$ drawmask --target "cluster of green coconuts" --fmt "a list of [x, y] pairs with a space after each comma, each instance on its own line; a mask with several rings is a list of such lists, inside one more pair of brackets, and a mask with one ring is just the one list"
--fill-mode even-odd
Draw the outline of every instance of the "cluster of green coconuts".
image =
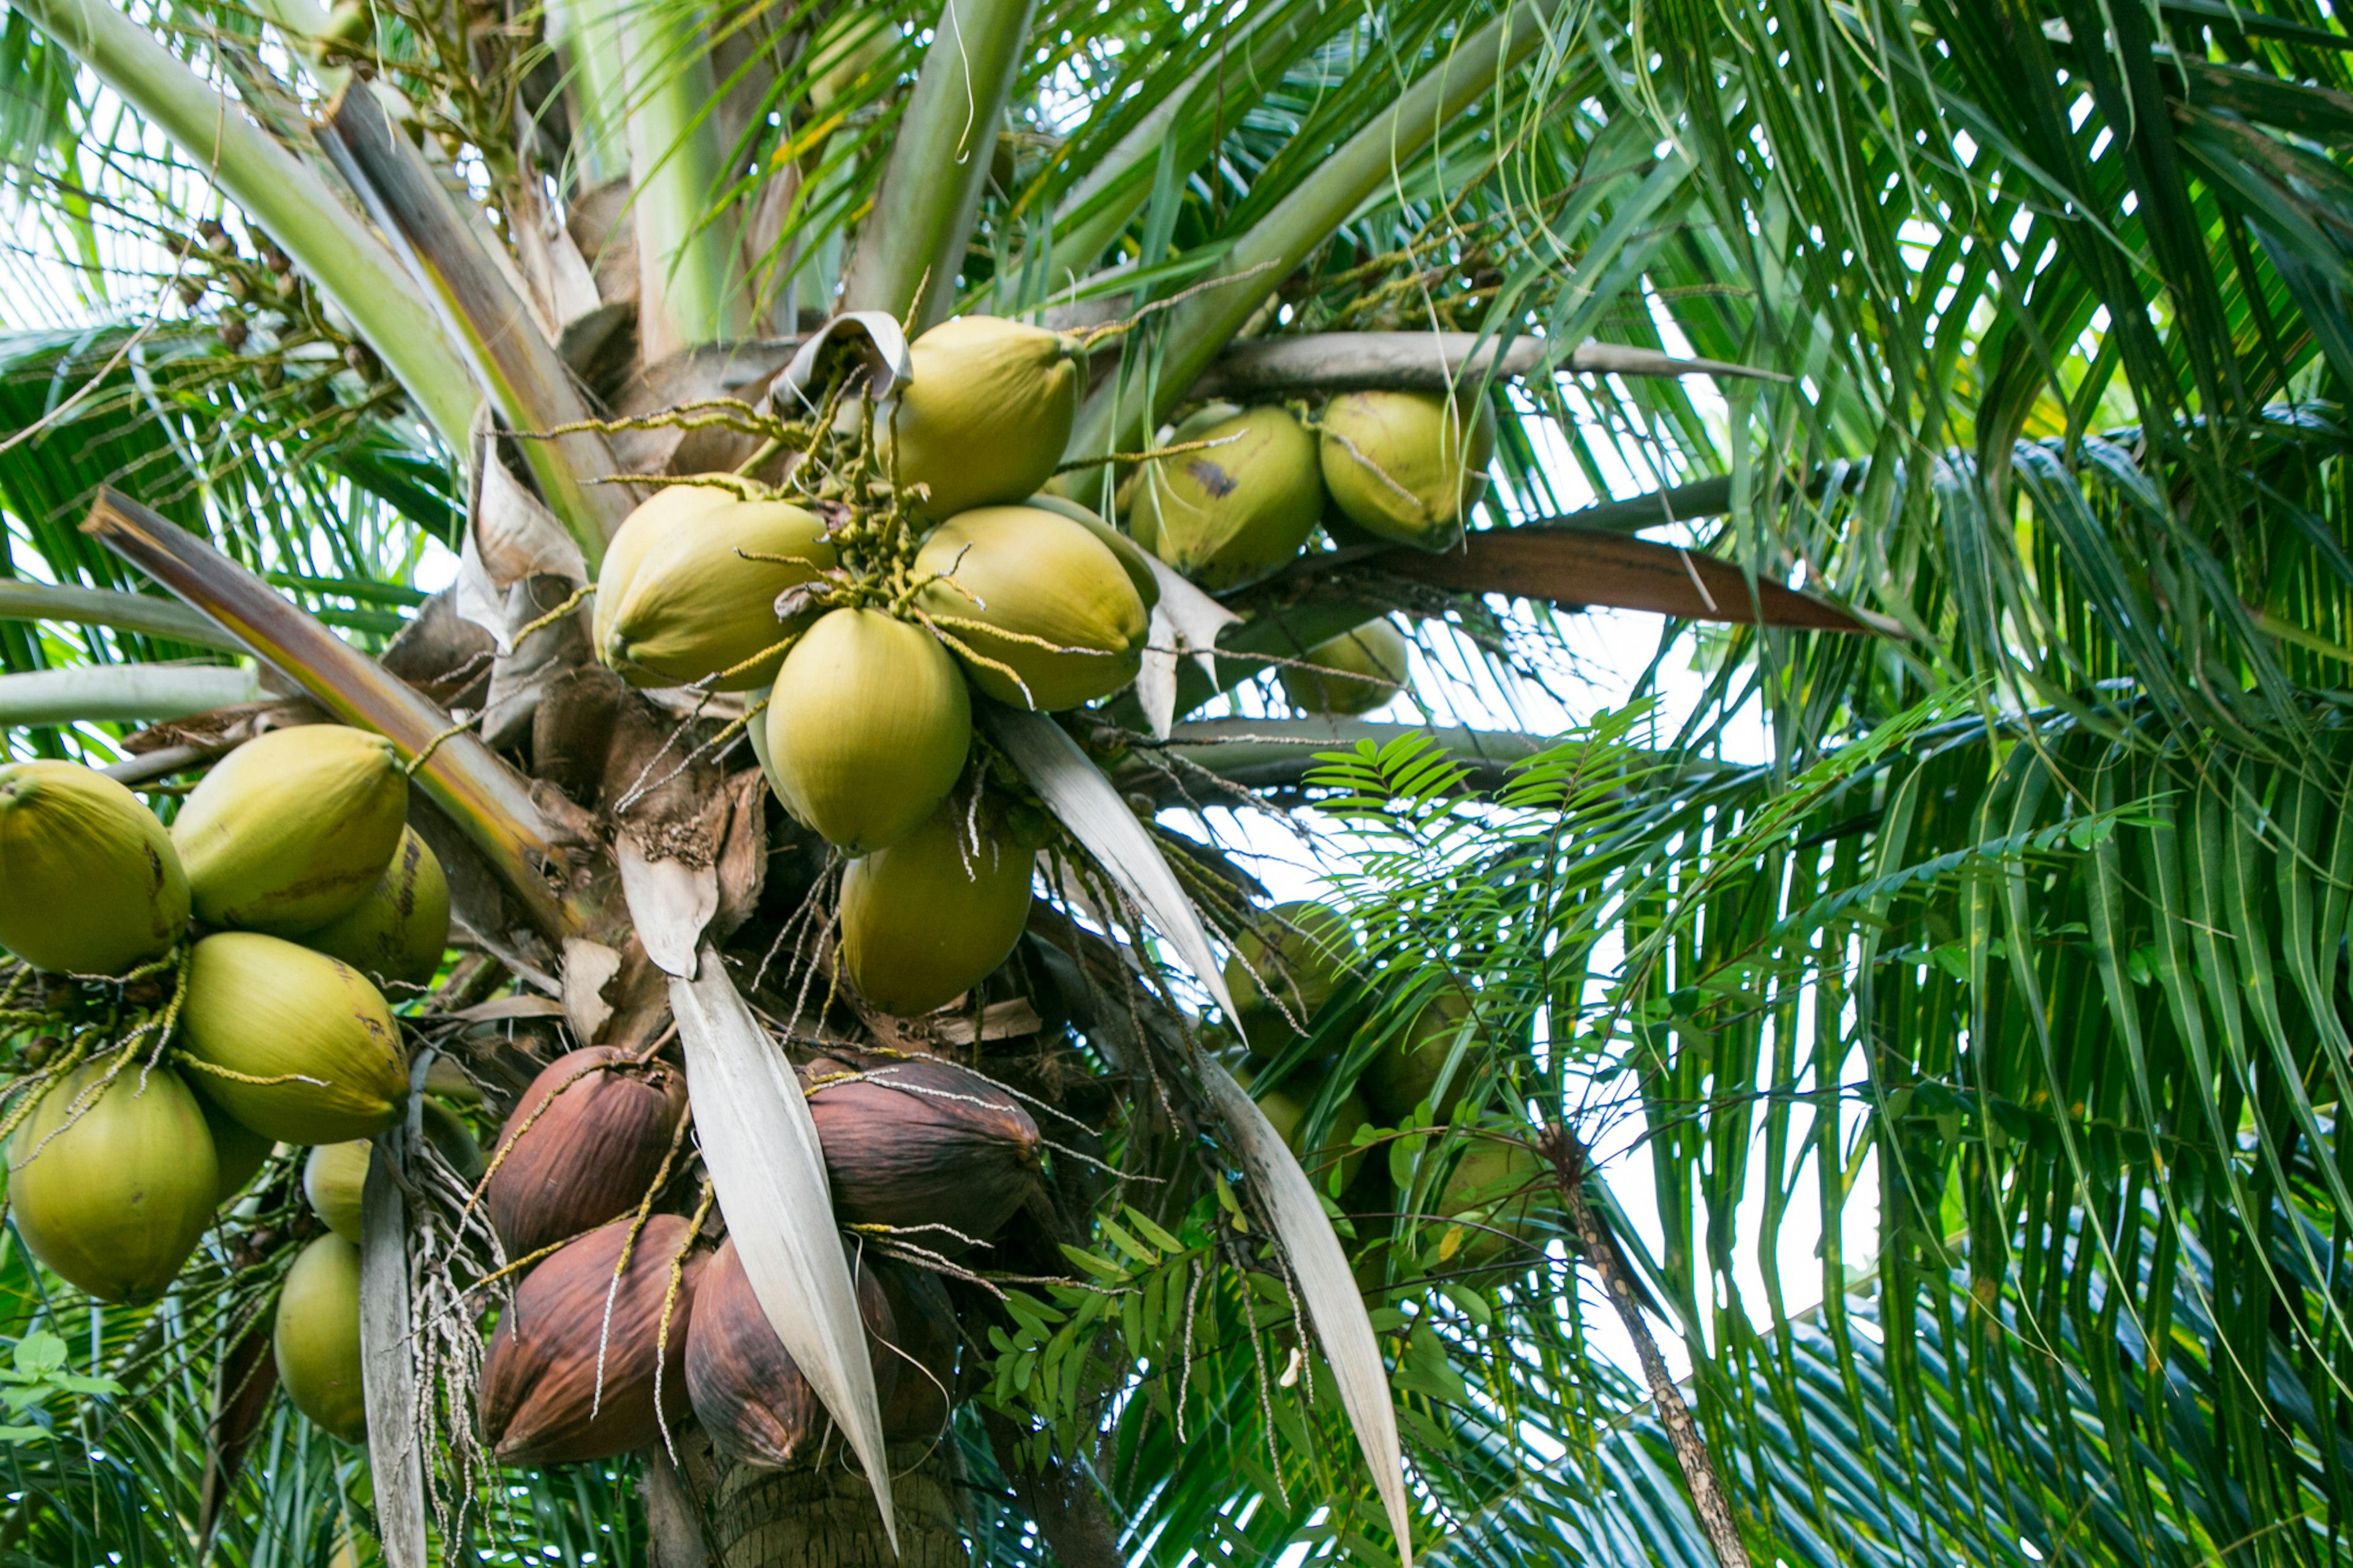
[[[163, 1294], [220, 1211], [248, 1185], [276, 1145], [321, 1146], [364, 1171], [367, 1139], [391, 1126], [409, 1095], [404, 1037], [380, 984], [429, 981], [447, 946], [450, 902], [441, 866], [406, 822], [408, 780], [387, 741], [357, 730], [324, 724], [269, 731], [230, 752], [190, 792], [169, 829], [124, 785], [80, 763], [39, 759], [0, 765], [0, 942], [23, 961], [4, 1004], [20, 1027], [40, 1027], [10, 1113], [7, 1195], [21, 1237], [42, 1263], [101, 1301], [143, 1303]], [[347, 1437], [360, 1428], [356, 1210], [302, 1252], [285, 1283], [276, 1323], [280, 1373], [297, 1408]]]
[[[1166, 434], [1169, 444], [1218, 443], [1145, 465], [1130, 484], [1133, 536], [1050, 489], [1084, 386], [1077, 343], [1063, 334], [994, 317], [964, 317], [930, 330], [911, 344], [912, 371], [880, 419], [886, 469], [923, 527], [909, 559], [849, 559], [817, 512], [785, 499], [748, 499], [736, 482], [668, 486], [631, 513], [609, 546], [596, 585], [593, 636], [599, 658], [635, 685], [767, 692], [750, 737], [774, 791], [792, 816], [850, 858], [839, 900], [838, 944], [849, 976], [867, 1001], [892, 1015], [922, 1015], [963, 994], [1007, 958], [1025, 922], [1043, 819], [966, 784], [975, 694], [1030, 711], [1063, 710], [1110, 696], [1136, 678], [1159, 585], [1146, 552], [1214, 592], [1262, 580], [1298, 554], [1319, 522], [1432, 550], [1453, 543], [1482, 484], [1493, 426], [1439, 395], [1353, 393], [1331, 400], [1314, 435], [1285, 408], [1208, 408]], [[1343, 675], [1286, 671], [1293, 700], [1319, 711], [1361, 711], [1391, 695], [1406, 667], [1404, 635], [1382, 620], [1308, 654]]]

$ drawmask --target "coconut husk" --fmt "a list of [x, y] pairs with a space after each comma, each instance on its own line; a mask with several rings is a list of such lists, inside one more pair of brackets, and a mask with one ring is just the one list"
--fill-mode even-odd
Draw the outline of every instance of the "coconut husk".
[[961, 1335], [949, 1297], [936, 1273], [902, 1265], [880, 1261], [872, 1267], [891, 1312], [892, 1339], [876, 1365], [879, 1384], [886, 1362], [895, 1366], [895, 1387], [883, 1400], [882, 1421], [885, 1438], [893, 1441], [931, 1440], [944, 1434], [951, 1410]]
[[[731, 1239], [723, 1243], [698, 1284], [696, 1310], [685, 1358], [685, 1379], [696, 1418], [723, 1455], [736, 1462], [762, 1468], [786, 1468], [818, 1453], [830, 1435], [830, 1423], [819, 1401], [762, 1310]], [[895, 1334], [888, 1297], [872, 1272], [862, 1266], [855, 1268], [861, 1318], [866, 1327], [878, 1397], [888, 1403], [895, 1390], [901, 1362], [886, 1348]]]
[[617, 1288], [615, 1276], [630, 1225], [618, 1220], [562, 1247], [526, 1276], [496, 1330], [483, 1364], [479, 1390], [484, 1439], [502, 1463], [544, 1464], [606, 1459], [659, 1440], [663, 1425], [683, 1421], [689, 1405], [683, 1366], [696, 1290], [707, 1257], [688, 1253], [665, 1334], [661, 1322], [673, 1263], [691, 1242], [687, 1220], [658, 1215], [640, 1231]]
[[636, 1210], [659, 1171], [687, 1107], [684, 1075], [664, 1063], [629, 1064], [611, 1047], [591, 1047], [562, 1056], [540, 1073], [519, 1100], [500, 1134], [485, 1195], [491, 1222], [511, 1257], [519, 1258]]
[[[1038, 1189], [1041, 1140], [1034, 1121], [1013, 1097], [965, 1068], [933, 1059], [883, 1060], [865, 1068], [861, 1077], [810, 1089], [807, 1101], [818, 1131], [837, 1212], [847, 1223], [892, 1226], [912, 1244], [952, 1258], [990, 1239]], [[862, 1070], [840, 1061], [822, 1058], [810, 1068], [811, 1082]]]

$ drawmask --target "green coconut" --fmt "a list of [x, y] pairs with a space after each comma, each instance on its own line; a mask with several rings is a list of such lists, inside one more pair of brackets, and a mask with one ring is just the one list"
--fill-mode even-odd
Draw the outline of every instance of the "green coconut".
[[1509, 1252], [1528, 1253], [1544, 1234], [1530, 1217], [1556, 1207], [1557, 1193], [1547, 1161], [1522, 1144], [1481, 1140], [1465, 1148], [1430, 1209], [1441, 1219], [1436, 1244], [1440, 1262], [1476, 1268], [1498, 1261]]
[[184, 1048], [197, 1061], [191, 1074], [202, 1091], [252, 1131], [284, 1142], [309, 1145], [368, 1137], [392, 1125], [407, 1096], [407, 1070], [399, 1029], [380, 992], [350, 965], [283, 940], [254, 933], [224, 931], [199, 942], [193, 952], [180, 1024]]
[[1409, 672], [1409, 642], [1395, 622], [1382, 617], [1309, 648], [1303, 660], [1318, 668], [1282, 668], [1279, 676], [1287, 699], [1295, 706], [1309, 712], [1354, 715], [1369, 711], [1394, 698]]
[[934, 326], [909, 345], [913, 374], [898, 395], [886, 428], [893, 475], [899, 486], [927, 485], [922, 512], [934, 519], [946, 519], [971, 508], [1019, 502], [1034, 493], [1054, 473], [1071, 435], [1084, 377], [1071, 341], [1050, 331], [998, 318], [969, 315]]
[[413, 828], [405, 828], [399, 847], [375, 885], [360, 903], [330, 924], [298, 938], [302, 945], [342, 961], [377, 979], [423, 984], [433, 979], [446, 952], [450, 924], [450, 894], [444, 871], [431, 849]]
[[1042, 490], [1021, 504], [1031, 508], [1054, 512], [1079, 523], [1119, 557], [1122, 565], [1148, 612], [1157, 605], [1161, 592], [1159, 581], [1152, 567], [1153, 557], [1138, 542], [1111, 526], [1091, 509], [1071, 499]]
[[249, 1130], [203, 1094], [195, 1094], [214, 1144], [218, 1177], [216, 1207], [227, 1204], [248, 1186], [275, 1149], [275, 1141]]
[[421, 1125], [425, 1137], [470, 1186], [479, 1184], [485, 1169], [481, 1149], [470, 1127], [456, 1113], [428, 1097], [421, 1101]]
[[597, 578], [597, 591], [592, 599], [592, 638], [595, 648], [602, 651], [611, 641], [615, 612], [632, 586], [638, 565], [661, 542], [711, 511], [740, 504], [733, 489], [700, 485], [664, 486], [629, 513], [607, 546]]
[[[1461, 989], [1451, 986], [1427, 1001], [1404, 1026], [1384, 1040], [1364, 1072], [1359, 1085], [1372, 1107], [1391, 1123], [1400, 1122], [1437, 1090], [1439, 1078], [1453, 1051], [1461, 1026], [1473, 1011], [1470, 996]], [[1468, 1062], [1457, 1066], [1443, 1097], [1433, 1109], [1442, 1120], [1460, 1100], [1469, 1074]]]
[[366, 1427], [360, 1324], [361, 1255], [357, 1244], [332, 1233], [316, 1238], [300, 1254], [287, 1274], [275, 1316], [273, 1344], [279, 1377], [294, 1408], [333, 1436], [355, 1444], [366, 1441]]
[[1357, 956], [1357, 943], [1343, 918], [1327, 906], [1313, 901], [1295, 901], [1276, 905], [1263, 920], [1238, 934], [1222, 975], [1240, 1012], [1236, 1021], [1252, 1055], [1269, 1060], [1282, 1052], [1337, 990]]
[[962, 772], [972, 737], [969, 697], [955, 661], [928, 631], [878, 610], [841, 608], [823, 616], [795, 646], [778, 674], [765, 714], [768, 778], [787, 810], [830, 842], [854, 855], [882, 847], [915, 829], [946, 796]]
[[[1315, 1094], [1313, 1065], [1290, 1074], [1281, 1086], [1254, 1094], [1262, 1113], [1300, 1159], [1311, 1178], [1320, 1186], [1344, 1192], [1353, 1184], [1364, 1165], [1366, 1151], [1355, 1147], [1357, 1129], [1376, 1124], [1366, 1101], [1354, 1088], [1334, 1108], [1324, 1136], [1312, 1148], [1303, 1146], [1301, 1134]], [[1234, 1074], [1246, 1088], [1251, 1086], [1251, 1075], [1245, 1067]], [[1339, 1176], [1335, 1188], [1329, 1179], [1335, 1169]]]
[[124, 785], [82, 764], [50, 759], [0, 764], [0, 942], [37, 969], [56, 973], [114, 975], [165, 952], [185, 931], [190, 913], [189, 887], [169, 833]]
[[1272, 405], [1237, 413], [1226, 405], [1213, 405], [1176, 426], [1168, 444], [1216, 440], [1222, 446], [1145, 463], [1133, 493], [1134, 525], [1164, 562], [1211, 592], [1223, 592], [1263, 579], [1293, 559], [1309, 538], [1324, 509], [1324, 491], [1315, 440], [1287, 410]]
[[[780, 621], [774, 607], [780, 594], [812, 581], [838, 563], [834, 547], [817, 515], [782, 501], [731, 501], [655, 520], [656, 539], [633, 552], [626, 574], [613, 572], [610, 555], [599, 583], [599, 657], [634, 684], [648, 687], [678, 686], [716, 676], [716, 690], [749, 690], [771, 683], [785, 654], [778, 645], [807, 627], [816, 612], [802, 613]], [[621, 534], [628, 533], [647, 509], [642, 507], [623, 524]]]
[[363, 1193], [374, 1146], [370, 1140], [361, 1139], [315, 1146], [305, 1161], [302, 1181], [303, 1193], [311, 1210], [334, 1234], [355, 1246], [361, 1244]]
[[1335, 502], [1350, 521], [1381, 538], [1430, 550], [1448, 549], [1458, 540], [1471, 510], [1483, 491], [1495, 438], [1493, 415], [1483, 401], [1472, 405], [1468, 394], [1381, 391], [1345, 393], [1331, 399], [1321, 417], [1320, 458], [1324, 480]]
[[953, 797], [903, 839], [852, 863], [844, 874], [839, 902], [841, 950], [852, 980], [865, 999], [888, 1013], [909, 1016], [932, 1012], [971, 988], [1005, 962], [1021, 933], [1030, 907], [1034, 846], [997, 829], [985, 811], [976, 844], [966, 834], [966, 815]]
[[932, 532], [918, 552], [913, 569], [917, 579], [939, 575], [916, 595], [916, 606], [963, 647], [958, 651], [976, 687], [1000, 701], [1046, 711], [1070, 708], [1113, 691], [1135, 679], [1147, 631], [1148, 615], [1117, 555], [1067, 517], [1026, 506], [997, 506], [962, 512]]
[[161, 1296], [193, 1251], [214, 1215], [219, 1173], [210, 1134], [195, 1097], [175, 1071], [131, 1062], [107, 1084], [108, 1063], [95, 1060], [72, 1070], [49, 1088], [10, 1142], [7, 1197], [19, 1233], [34, 1255], [58, 1274], [101, 1301], [141, 1304]]
[[190, 792], [172, 829], [198, 917], [212, 925], [290, 937], [323, 926], [357, 906], [375, 889], [401, 843], [407, 802], [407, 781], [390, 741], [360, 730], [338, 725], [307, 725], [267, 732], [229, 753]]

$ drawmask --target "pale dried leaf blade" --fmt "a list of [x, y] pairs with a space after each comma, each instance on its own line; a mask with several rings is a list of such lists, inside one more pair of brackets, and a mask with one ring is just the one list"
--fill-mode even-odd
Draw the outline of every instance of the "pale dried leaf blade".
[[1411, 1568], [1410, 1517], [1403, 1482], [1402, 1458], [1392, 1398], [1375, 1334], [1349, 1261], [1309, 1178], [1293, 1153], [1251, 1098], [1217, 1061], [1194, 1047], [1191, 1063], [1239, 1150], [1251, 1191], [1265, 1206], [1298, 1284], [1301, 1298], [1329, 1365], [1387, 1511], [1403, 1568]]
[[691, 1114], [719, 1206], [757, 1300], [780, 1340], [856, 1454], [873, 1491], [894, 1551], [898, 1542], [880, 1409], [849, 1265], [835, 1226], [816, 1126], [791, 1068], [740, 997], [717, 952], [704, 947], [697, 980], [673, 979], [669, 991], [686, 1062]]
[[1204, 675], [1215, 682], [1218, 673], [1213, 650], [1224, 627], [1240, 623], [1242, 617], [1214, 599], [1189, 580], [1155, 557], [1146, 557], [1161, 594], [1156, 608], [1176, 634], [1176, 646], [1193, 658]]
[[1146, 642], [1135, 683], [1136, 696], [1145, 714], [1148, 731], [1154, 740], [1166, 741], [1172, 730], [1177, 690], [1176, 666], [1176, 634], [1164, 605], [1155, 605], [1150, 612]]
[[633, 833], [625, 830], [616, 837], [616, 856], [623, 894], [649, 958], [668, 975], [691, 980], [696, 973], [696, 949], [720, 902], [716, 868], [709, 863], [695, 868], [678, 858], [650, 859]]
[[1151, 837], [1105, 774], [1050, 718], [990, 703], [981, 716], [995, 739], [1047, 805], [1103, 867], [1230, 1016], [1236, 1009], [1197, 912]]
[[[1394, 1410], [1377, 1344], [1346, 1258], [1304, 1171], [1256, 1105], [1224, 1069], [1195, 1047], [1192, 1064], [1238, 1146], [1251, 1184], [1276, 1229], [1397, 1537], [1401, 1563], [1410, 1568], [1409, 1521]], [[984, 716], [992, 735], [1048, 806], [1136, 905], [1229, 1016], [1235, 1008], [1196, 911], [1155, 844], [1108, 778], [1050, 718], [989, 704]]]
[[837, 342], [847, 341], [859, 344], [870, 374], [865, 395], [877, 403], [888, 397], [900, 382], [913, 377], [913, 364], [908, 343], [899, 321], [885, 311], [849, 311], [833, 318], [800, 346], [780, 377], [772, 399], [780, 416], [789, 418], [813, 406], [821, 356]]
[[381, 1554], [385, 1568], [428, 1568], [427, 1526], [417, 1415], [417, 1384], [412, 1354], [412, 1330], [403, 1199], [380, 1142], [374, 1151], [363, 1189], [360, 1322], [364, 1401]]

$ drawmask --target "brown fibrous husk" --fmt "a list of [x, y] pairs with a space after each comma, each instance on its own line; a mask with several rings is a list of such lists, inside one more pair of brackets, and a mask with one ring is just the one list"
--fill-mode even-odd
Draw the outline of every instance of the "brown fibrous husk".
[[[480, 1400], [483, 1436], [501, 1462], [543, 1464], [602, 1459], [644, 1447], [686, 1418], [689, 1403], [683, 1366], [697, 1286], [709, 1255], [689, 1249], [689, 1222], [675, 1215], [656, 1215], [642, 1227], [616, 1288], [616, 1271], [631, 1223], [617, 1220], [562, 1247], [526, 1275], [497, 1328], [481, 1369]], [[666, 1331], [661, 1321], [674, 1265], [684, 1258]], [[599, 1391], [599, 1342], [604, 1345]]]
[[[849, 1224], [891, 1226], [906, 1243], [951, 1258], [989, 1240], [1039, 1188], [1041, 1139], [1035, 1122], [1013, 1096], [965, 1068], [930, 1058], [890, 1059], [861, 1068], [823, 1058], [811, 1066], [808, 1102], [818, 1130], [837, 1212]], [[829, 1085], [823, 1079], [852, 1072], [862, 1076]]]
[[[723, 1242], [699, 1282], [694, 1329], [688, 1343], [683, 1373], [696, 1418], [724, 1457], [746, 1466], [780, 1469], [810, 1458], [822, 1449], [831, 1426], [823, 1406], [771, 1325], [756, 1297], [732, 1239]], [[891, 1401], [902, 1363], [885, 1347], [894, 1334], [889, 1301], [871, 1271], [860, 1266], [856, 1271], [860, 1307], [879, 1399]]]
[[520, 1258], [637, 1210], [653, 1183], [688, 1106], [683, 1074], [663, 1063], [631, 1064], [611, 1047], [592, 1047], [562, 1056], [542, 1071], [517, 1102], [500, 1136], [485, 1198], [491, 1219], [510, 1257]]

